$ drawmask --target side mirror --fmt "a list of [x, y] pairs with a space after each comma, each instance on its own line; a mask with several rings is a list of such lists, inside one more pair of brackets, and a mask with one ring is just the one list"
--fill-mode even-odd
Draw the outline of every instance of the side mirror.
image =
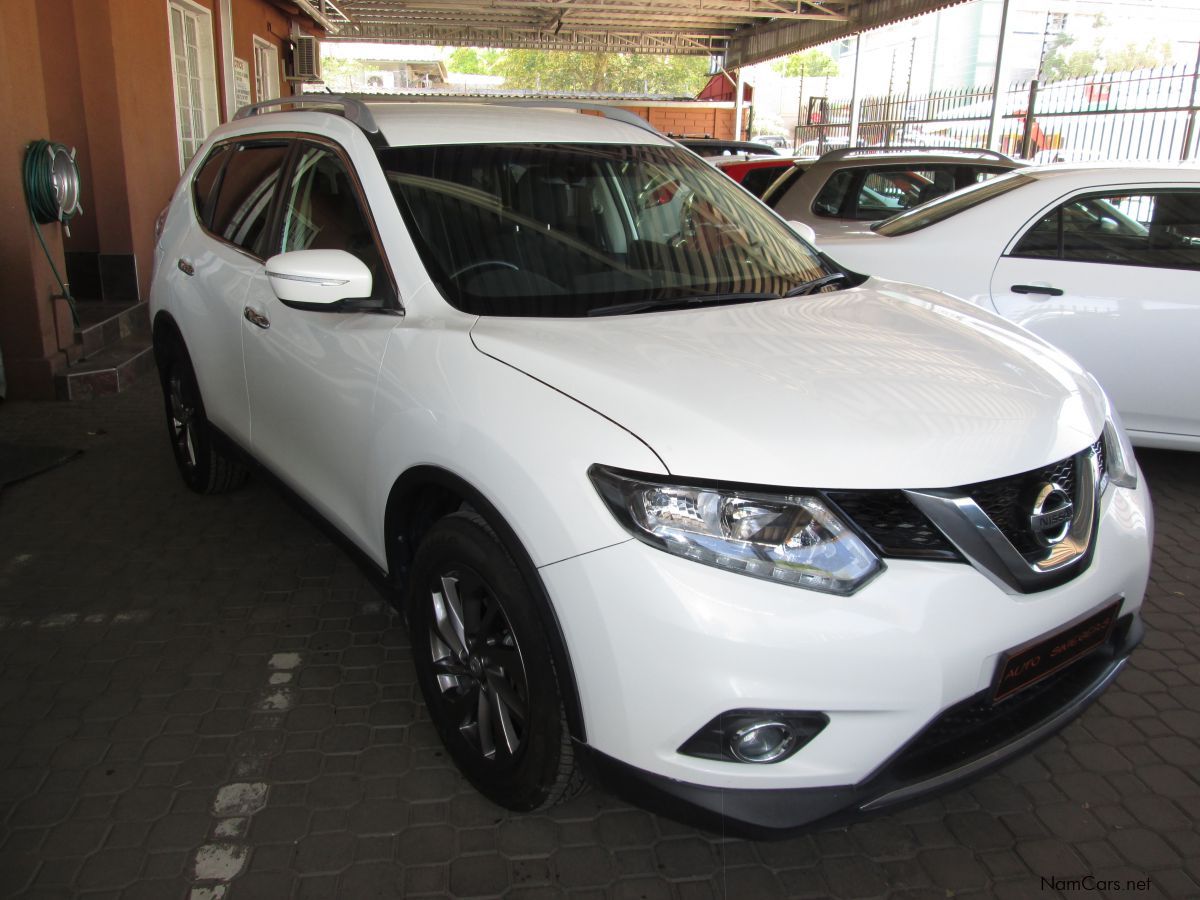
[[816, 235], [814, 229], [808, 224], [795, 220], [788, 220], [788, 224], [794, 232], [807, 242], [815, 246], [816, 242]]
[[373, 285], [371, 272], [361, 260], [343, 250], [324, 249], [296, 251], [276, 255], [267, 260], [265, 268], [273, 291], [282, 302], [307, 307], [327, 307], [343, 300], [370, 297]]

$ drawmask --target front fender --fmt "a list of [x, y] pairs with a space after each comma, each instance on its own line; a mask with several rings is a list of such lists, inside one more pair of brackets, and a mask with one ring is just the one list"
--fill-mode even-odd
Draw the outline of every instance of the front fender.
[[535, 566], [542, 566], [630, 539], [601, 500], [587, 476], [588, 467], [597, 462], [630, 470], [667, 474], [661, 460], [638, 438], [579, 402], [474, 348], [468, 331], [475, 317], [463, 316], [396, 330], [385, 352], [373, 418], [376, 424], [367, 461], [369, 521], [381, 523], [367, 552], [386, 567], [384, 524], [389, 492], [405, 472], [423, 465], [447, 471], [476, 489], [511, 527]]

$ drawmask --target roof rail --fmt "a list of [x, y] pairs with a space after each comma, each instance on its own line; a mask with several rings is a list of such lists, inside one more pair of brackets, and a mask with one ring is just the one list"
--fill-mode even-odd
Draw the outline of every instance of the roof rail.
[[963, 147], [929, 146], [883, 146], [847, 148], [841, 148], [828, 151], [818, 158], [819, 162], [836, 161], [859, 155], [866, 156], [890, 152], [915, 153], [928, 153], [943, 152], [971, 154], [990, 158], [1005, 162], [1017, 162], [1013, 158], [998, 151], [985, 148]]
[[[386, 142], [371, 111], [364, 102], [355, 97], [335, 94], [313, 94], [272, 99], [241, 107], [234, 116], [235, 120], [277, 111], [285, 111], [282, 107], [310, 107], [315, 111], [341, 115], [361, 128], [375, 147], [386, 146]], [[486, 99], [464, 98], [465, 102], [521, 107], [573, 109], [596, 114], [637, 127], [660, 137], [665, 136], [647, 121], [629, 110], [601, 104], [563, 99]], [[385, 96], [379, 98], [380, 102], [421, 102], [406, 98], [389, 98]]]
[[640, 128], [660, 137], [667, 137], [663, 133], [637, 114], [622, 108], [584, 101], [549, 99], [517, 99], [513, 98], [495, 99], [485, 98], [477, 101], [487, 105], [500, 105], [520, 107], [573, 109], [593, 113]]
[[383, 142], [382, 134], [370, 110], [362, 101], [355, 98], [336, 94], [312, 94], [277, 98], [263, 101], [241, 107], [234, 116], [234, 121], [272, 112], [288, 111], [282, 107], [309, 108], [313, 111], [324, 112], [340, 115], [360, 128], [375, 146]]

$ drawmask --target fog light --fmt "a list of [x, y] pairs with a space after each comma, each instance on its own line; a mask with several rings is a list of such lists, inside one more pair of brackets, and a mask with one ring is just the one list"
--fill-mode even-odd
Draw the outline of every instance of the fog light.
[[728, 746], [730, 754], [739, 761], [751, 763], [770, 763], [786, 755], [792, 750], [797, 736], [787, 724], [776, 721], [766, 721], [752, 724], [734, 731], [729, 737]]
[[736, 709], [717, 715], [680, 746], [677, 751], [683, 755], [728, 762], [760, 764], [778, 763], [790, 757], [816, 737], [829, 724], [829, 717], [821, 712], [760, 709]]

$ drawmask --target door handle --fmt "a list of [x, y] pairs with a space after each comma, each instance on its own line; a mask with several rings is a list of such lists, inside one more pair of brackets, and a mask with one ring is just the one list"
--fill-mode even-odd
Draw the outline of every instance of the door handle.
[[181, 258], [177, 260], [177, 268], [186, 275], [193, 276], [195, 272], [194, 268], [188, 260]]
[[271, 326], [269, 320], [265, 315], [249, 306], [244, 307], [244, 318], [252, 324], [262, 329], [267, 329]]
[[1051, 296], [1063, 296], [1064, 290], [1047, 285], [1016, 284], [1011, 286], [1011, 292], [1019, 294], [1039, 294]]

